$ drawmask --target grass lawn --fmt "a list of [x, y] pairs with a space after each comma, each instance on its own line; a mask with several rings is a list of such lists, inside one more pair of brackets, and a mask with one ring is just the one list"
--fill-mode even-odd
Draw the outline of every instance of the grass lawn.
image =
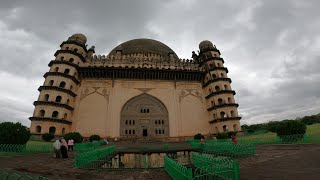
[[[256, 134], [239, 136], [237, 139], [238, 142], [250, 143], [266, 144], [270, 144], [275, 143], [275, 142], [277, 138], [276, 133], [268, 132], [269, 133]], [[316, 124], [310, 125], [307, 126], [307, 136], [306, 138], [307, 142], [314, 143], [320, 143], [320, 136], [319, 138], [320, 130], [320, 123]]]

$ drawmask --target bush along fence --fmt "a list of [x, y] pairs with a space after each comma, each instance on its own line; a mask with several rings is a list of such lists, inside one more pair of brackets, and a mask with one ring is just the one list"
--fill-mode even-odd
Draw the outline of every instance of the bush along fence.
[[52, 144], [33, 145], [25, 144], [0, 144], [0, 152], [4, 152], [21, 153], [49, 153], [53, 151], [53, 147]]
[[165, 169], [172, 178], [176, 180], [183, 180], [204, 179], [213, 180], [217, 179], [239, 180], [239, 163], [235, 160], [229, 158], [223, 157], [216, 157], [208, 155], [196, 153], [192, 153], [192, 159], [195, 169], [189, 168], [180, 164], [167, 156], [164, 157]]
[[91, 151], [95, 149], [96, 147], [100, 146], [105, 145], [105, 142], [101, 141], [97, 142], [93, 142], [83, 143], [76, 144], [74, 145], [74, 149], [78, 151], [79, 153]]
[[78, 168], [95, 169], [99, 169], [100, 166], [105, 166], [108, 161], [109, 158], [112, 158], [112, 156], [115, 150], [115, 148], [114, 146], [110, 146], [108, 147], [99, 149], [86, 152], [78, 154], [75, 157], [75, 167]]
[[[42, 176], [36, 177], [18, 173], [13, 172], [9, 172], [1, 171], [0, 169], [0, 179], [7, 180], [49, 180], [51, 179]], [[59, 179], [58, 179], [56, 180], [61, 180]]]

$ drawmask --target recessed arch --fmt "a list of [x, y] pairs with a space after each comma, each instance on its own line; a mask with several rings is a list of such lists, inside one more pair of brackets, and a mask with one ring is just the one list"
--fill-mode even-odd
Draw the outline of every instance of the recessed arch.
[[53, 126], [52, 125], [49, 129], [49, 133], [54, 134], [55, 134], [56, 130], [57, 129]]
[[41, 133], [41, 126], [37, 125], [39, 126], [36, 126], [36, 131], [37, 133]]
[[[168, 111], [166, 107], [160, 100], [155, 97], [145, 93], [140, 95], [139, 95], [132, 98], [127, 101], [122, 108], [121, 113], [120, 131], [120, 135], [124, 138], [127, 136], [126, 131], [126, 124], [128, 123], [127, 119], [132, 119], [131, 127], [133, 128], [136, 137], [145, 137], [143, 136], [152, 137], [156, 137], [160, 133], [156, 133], [154, 129], [157, 128], [165, 129], [164, 131], [165, 133], [161, 136], [169, 136], [169, 132]], [[130, 125], [130, 120], [129, 123]]]

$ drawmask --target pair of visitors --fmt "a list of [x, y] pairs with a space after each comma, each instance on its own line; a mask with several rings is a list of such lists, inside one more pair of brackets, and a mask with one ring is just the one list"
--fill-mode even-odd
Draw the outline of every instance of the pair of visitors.
[[68, 151], [71, 151], [69, 150], [73, 151], [74, 141], [73, 139], [69, 139], [68, 142]]
[[54, 148], [55, 158], [60, 158], [60, 153], [61, 145], [62, 145], [58, 138], [57, 138], [53, 145]]
[[61, 148], [61, 152], [62, 158], [68, 158], [67, 149], [68, 149], [68, 145], [65, 139], [63, 137], [61, 140], [61, 145], [62, 143]]

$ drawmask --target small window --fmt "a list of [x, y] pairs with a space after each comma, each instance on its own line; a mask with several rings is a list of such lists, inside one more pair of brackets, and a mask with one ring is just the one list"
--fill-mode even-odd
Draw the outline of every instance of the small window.
[[66, 83], [63, 81], [62, 81], [59, 86], [61, 88], [65, 88]]
[[232, 103], [231, 97], [228, 97], [228, 103]]
[[61, 96], [57, 96], [55, 102], [56, 102], [60, 103], [62, 98]]
[[41, 126], [36, 126], [36, 131], [37, 133], [41, 133]]
[[74, 74], [75, 78], [77, 75], [76, 71]]
[[164, 124], [164, 120], [162, 120], [162, 124]]
[[220, 112], [220, 115], [221, 119], [225, 118], [225, 112], [221, 111], [223, 112]]
[[133, 125], [135, 125], [135, 120], [133, 120]]
[[133, 134], [135, 134], [135, 130], [133, 130]]
[[131, 120], [129, 120], [129, 125], [131, 125]]
[[75, 47], [74, 52], [77, 52], [79, 50], [76, 48]]
[[70, 90], [74, 89], [73, 88], [72, 84], [70, 87]]
[[164, 134], [164, 128], [162, 131], [162, 134]]
[[225, 74], [221, 73], [221, 77], [224, 77], [224, 75]]
[[71, 57], [69, 60], [70, 63], [73, 63], [74, 61], [73, 57], [72, 59]]
[[60, 59], [60, 60], [64, 60], [64, 59], [63, 55]]
[[62, 135], [66, 134], [65, 133], [65, 128], [62, 128]]
[[56, 67], [54, 71], [57, 72], [59, 71], [59, 67]]
[[143, 113], [146, 113], [146, 109], [143, 109]]
[[231, 113], [231, 117], [235, 117], [235, 113], [232, 109]]
[[223, 104], [223, 101], [220, 97], [218, 100], [218, 104], [220, 105]]
[[225, 84], [224, 86], [225, 90], [228, 90], [228, 86]]
[[58, 114], [59, 115], [58, 111], [54, 111], [52, 114], [53, 119], [54, 118], [58, 118]]
[[49, 128], [49, 133], [54, 134], [55, 134], [56, 130], [56, 128], [52, 126]]
[[212, 74], [212, 78], [216, 78], [216, 75], [214, 74]]
[[143, 109], [141, 109], [140, 112], [143, 113]]
[[68, 75], [70, 71], [70, 69], [66, 69], [63, 71], [65, 72], [63, 73]]
[[129, 130], [129, 134], [131, 134], [131, 130]]
[[220, 87], [219, 86], [215, 86], [215, 90], [218, 91], [220, 91]]
[[67, 113], [64, 114], [64, 119], [67, 119]]
[[49, 101], [49, 95], [47, 93], [44, 97], [44, 101]]
[[126, 126], [128, 124], [128, 120], [126, 120], [125, 122]]
[[69, 99], [67, 99], [66, 104], [69, 105]]
[[129, 134], [127, 132], [129, 131], [125, 130], [125, 134]]
[[49, 86], [53, 86], [54, 81], [52, 79], [51, 81], [50, 79]]
[[44, 117], [45, 113], [45, 110], [41, 109], [43, 110], [40, 110], [39, 115], [39, 117]]
[[158, 130], [156, 128], [155, 133], [156, 134], [158, 134]]
[[147, 109], [147, 113], [149, 113], [149, 109]]
[[66, 50], [69, 50], [69, 47], [66, 47]]
[[156, 119], [155, 124], [157, 124], [157, 120]]

